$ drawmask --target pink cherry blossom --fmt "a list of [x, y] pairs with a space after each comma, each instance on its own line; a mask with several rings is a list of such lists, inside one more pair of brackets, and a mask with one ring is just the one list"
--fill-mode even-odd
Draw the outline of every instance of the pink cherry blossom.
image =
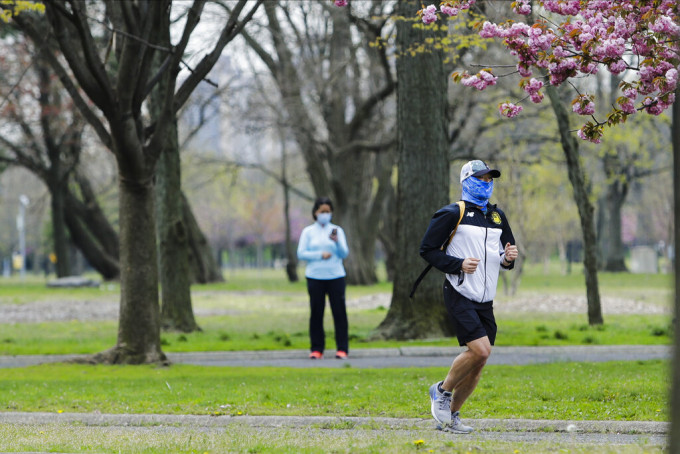
[[461, 11], [457, 8], [447, 4], [443, 4], [440, 9], [442, 13], [447, 15], [448, 16], [455, 16]]
[[[564, 17], [563, 22], [553, 19], [549, 21], [540, 19], [535, 25], [510, 20], [500, 24], [485, 21], [479, 33], [480, 37], [499, 39], [517, 61], [518, 72], [523, 78], [521, 85], [533, 102], [541, 102], [543, 98], [532, 83], [526, 82], [536, 68], [546, 71], [551, 84], [557, 86], [571, 79], [597, 73], [600, 67], [605, 67], [614, 74], [627, 74], [626, 82], [622, 84], [622, 95], [614, 108], [627, 116], [637, 113], [635, 102], [639, 94], [647, 96], [639, 108], [650, 114], [657, 115], [667, 109], [675, 99], [673, 93], [678, 85], [678, 69], [680, 46], [679, 6], [677, 0], [661, 0], [654, 2], [643, 0], [591, 0], [586, 2], [575, 0], [539, 0], [535, 3], [548, 11]], [[595, 102], [592, 96], [577, 97], [573, 103], [573, 111], [581, 115], [595, 115]], [[578, 136], [596, 143], [602, 134], [602, 122], [583, 128]], [[487, 87], [479, 78], [472, 77], [461, 81], [480, 90]], [[528, 1], [514, 1], [515, 13], [527, 14]], [[519, 111], [510, 109], [507, 102], [501, 111], [515, 115]], [[612, 116], [615, 122], [626, 118], [619, 116]], [[637, 71], [637, 78], [627, 77]]]
[[540, 103], [543, 99], [543, 95], [540, 91], [544, 84], [543, 82], [538, 80], [534, 78], [532, 78], [522, 86], [526, 93], [529, 94], [530, 98], [533, 103]]
[[602, 131], [600, 130], [593, 130], [586, 125], [577, 131], [577, 136], [583, 140], [586, 140], [591, 142], [597, 144], [601, 143]]
[[[500, 24], [485, 21], [479, 32], [480, 38], [499, 39], [517, 62], [517, 70], [523, 81], [519, 83], [534, 103], [541, 102], [544, 98], [540, 91], [543, 83], [531, 77], [535, 69], [546, 73], [550, 84], [557, 86], [575, 78], [596, 74], [600, 68], [607, 68], [611, 73], [627, 75], [625, 81], [621, 83], [621, 94], [613, 108], [624, 115], [608, 116], [615, 122], [625, 120], [625, 115], [631, 115], [640, 110], [657, 115], [669, 108], [675, 99], [674, 92], [678, 85], [678, 69], [680, 50], [680, 7], [677, 0], [588, 0], [535, 0], [534, 5], [564, 19], [540, 18], [533, 24], [510, 20]], [[469, 8], [476, 0], [447, 0], [441, 2], [439, 9], [433, 4], [418, 12], [425, 24], [436, 22], [438, 13], [454, 16]], [[464, 74], [460, 79], [462, 84], [481, 90], [496, 84], [497, 78], [487, 69], [475, 75]], [[595, 115], [595, 101], [591, 95], [579, 95], [572, 103], [574, 112], [583, 115]], [[598, 144], [603, 133], [602, 129], [605, 121], [583, 125], [577, 134], [584, 139]], [[513, 9], [517, 15], [531, 14], [532, 2], [528, 0], [514, 0]], [[499, 111], [506, 117], [517, 116], [523, 109], [510, 102], [499, 105]], [[640, 95], [646, 96], [639, 107], [634, 104]], [[636, 73], [637, 77], [628, 76]]]
[[678, 70], [675, 68], [671, 68], [666, 72], [665, 76], [666, 80], [666, 84], [669, 86], [669, 90], [666, 91], [674, 91], [677, 86], [678, 78]]
[[530, 0], [517, 0], [514, 5], [514, 10], [516, 14], [525, 15], [527, 15], [531, 13], [531, 4]]
[[625, 60], [621, 59], [620, 59], [608, 65], [609, 71], [613, 73], [614, 74], [619, 74], [626, 70], [628, 67], [628, 65]]
[[503, 116], [508, 117], [506, 118], [511, 118], [515, 117], [521, 113], [524, 107], [513, 104], [513, 103], [506, 102], [499, 105], [499, 113]]
[[437, 21], [437, 14], [436, 16], [437, 9], [435, 5], [429, 5], [429, 6], [422, 10], [422, 19], [423, 23], [428, 24], [430, 24]]
[[335, 6], [342, 7], [347, 6], [348, 2], [347, 0], [335, 0], [334, 2]]
[[634, 100], [637, 98], [638, 94], [638, 93], [637, 89], [631, 87], [631, 88], [624, 89], [623, 92], [624, 96], [632, 100]]
[[624, 112], [627, 114], [631, 115], [636, 113], [637, 111], [633, 102], [630, 99], [623, 97], [619, 103], [619, 108]]
[[491, 73], [486, 70], [482, 70], [476, 75], [461, 78], [461, 83], [466, 86], [477, 88], [479, 90], [483, 90], [489, 86], [497, 85], [497, 78]]
[[595, 110], [595, 105], [593, 101], [593, 97], [586, 95], [581, 95], [573, 101], [572, 110], [576, 113], [580, 115], [590, 115], [594, 114]]

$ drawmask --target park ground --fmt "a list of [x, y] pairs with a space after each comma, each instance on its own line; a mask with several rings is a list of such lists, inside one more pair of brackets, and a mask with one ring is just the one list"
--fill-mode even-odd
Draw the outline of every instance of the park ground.
[[[0, 391], [7, 399], [0, 415], [0, 452], [510, 452], [663, 452], [666, 445], [670, 287], [667, 276], [602, 276], [605, 326], [590, 328], [584, 320], [585, 304], [579, 276], [528, 275], [524, 289], [515, 297], [500, 297], [497, 308], [506, 343], [498, 346], [478, 391], [469, 403], [464, 419], [478, 429], [474, 434], [464, 437], [436, 430], [430, 415], [426, 388], [442, 374], [457, 348], [448, 338], [406, 343], [367, 341], [369, 331], [383, 318], [389, 303], [389, 286], [385, 282], [371, 288], [350, 288], [348, 309], [354, 341], [349, 362], [326, 359], [313, 365], [305, 357], [306, 299], [303, 284], [289, 284], [271, 272], [232, 273], [227, 284], [194, 288], [194, 306], [203, 333], [164, 333], [164, 349], [174, 363], [170, 368], [87, 366], [49, 362], [96, 352], [115, 342], [117, 287], [108, 283], [97, 289], [45, 292], [41, 282], [12, 283], [0, 289], [0, 356]], [[332, 349], [332, 324], [327, 316], [329, 343]], [[541, 352], [553, 354], [552, 359], [540, 360]], [[262, 310], [272, 315], [263, 322]]]

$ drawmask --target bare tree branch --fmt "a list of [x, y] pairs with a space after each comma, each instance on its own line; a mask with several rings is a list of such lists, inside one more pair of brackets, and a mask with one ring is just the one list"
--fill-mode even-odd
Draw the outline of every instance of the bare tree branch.
[[197, 85], [207, 74], [212, 68], [227, 44], [233, 40], [238, 34], [242, 32], [245, 26], [252, 18], [264, 0], [257, 0], [255, 4], [241, 21], [238, 20], [241, 12], [245, 7], [249, 0], [240, 0], [232, 12], [228, 21], [221, 33], [219, 38], [212, 51], [203, 57], [192, 73], [184, 82], [175, 95], [175, 113], [184, 104]]

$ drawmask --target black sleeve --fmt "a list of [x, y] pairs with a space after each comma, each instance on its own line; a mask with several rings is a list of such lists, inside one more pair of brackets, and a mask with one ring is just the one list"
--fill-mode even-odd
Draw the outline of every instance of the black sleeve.
[[451, 204], [441, 209], [435, 213], [421, 242], [420, 251], [420, 255], [429, 263], [434, 267], [443, 272], [449, 274], [458, 274], [461, 270], [462, 264], [464, 259], [454, 257], [447, 255], [445, 250], [441, 250], [441, 246], [446, 242], [449, 236], [459, 221], [460, 217], [460, 209], [458, 204]]
[[[498, 212], [501, 217], [502, 221], [502, 225], [501, 242], [503, 249], [508, 242], [512, 245], [515, 245], [515, 239], [507, 219], [505, 215], [502, 211], [497, 209]], [[509, 266], [503, 266], [501, 261], [501, 266], [505, 269], [509, 270], [514, 268], [514, 261], [512, 261]]]

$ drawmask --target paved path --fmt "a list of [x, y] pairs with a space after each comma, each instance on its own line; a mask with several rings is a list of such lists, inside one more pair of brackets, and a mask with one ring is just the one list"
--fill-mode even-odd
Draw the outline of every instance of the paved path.
[[[5, 423], [13, 424], [79, 423], [95, 426], [124, 425], [140, 426], [149, 425], [164, 425], [181, 424], [187, 426], [210, 427], [222, 427], [234, 424], [244, 424], [257, 427], [296, 427], [316, 425], [328, 426], [342, 422], [349, 427], [375, 425], [386, 428], [397, 429], [434, 429], [436, 424], [433, 419], [372, 417], [301, 416], [234, 416], [146, 414], [61, 413], [35, 412], [0, 412], [0, 424]], [[637, 421], [539, 420], [515, 419], [464, 419], [478, 430], [485, 431], [567, 432], [572, 433], [610, 433], [629, 434], [640, 433], [662, 435], [668, 433], [669, 423], [665, 422]]]
[[[304, 350], [213, 352], [171, 353], [166, 354], [174, 364], [187, 364], [232, 367], [313, 367], [336, 368], [342, 367], [365, 368], [440, 367], [449, 367], [453, 357], [464, 350], [459, 347], [399, 347], [401, 348], [353, 349], [348, 360], [334, 360], [334, 351], [326, 351], [326, 359], [313, 361], [307, 358], [308, 352]], [[525, 347], [495, 347], [487, 364], [523, 365], [527, 364], [576, 361], [581, 362], [626, 361], [670, 358], [670, 347], [661, 345], [647, 346], [636, 345], [630, 346], [610, 346]], [[21, 367], [51, 362], [59, 362], [84, 357], [84, 355], [19, 355], [15, 356], [0, 356], [0, 368]]]
[[87, 428], [91, 434], [113, 431], [135, 437], [142, 443], [150, 427], [170, 427], [188, 434], [196, 430], [203, 432], [226, 430], [233, 434], [245, 427], [266, 433], [270, 436], [277, 432], [298, 433], [302, 437], [308, 437], [314, 430], [323, 432], [323, 437], [337, 437], [350, 432], [353, 440], [374, 438], [377, 430], [382, 434], [389, 431], [393, 436], [408, 435], [413, 439], [434, 437], [443, 440], [457, 440], [462, 442], [491, 441], [526, 443], [546, 443], [574, 445], [592, 445], [648, 447], [664, 448], [667, 444], [668, 422], [535, 420], [513, 419], [465, 419], [466, 423], [475, 427], [475, 432], [466, 436], [437, 431], [433, 419], [368, 417], [296, 416], [234, 416], [126, 414], [11, 412], [0, 412], [0, 425], [17, 425], [44, 431], [48, 425], [63, 425]]

